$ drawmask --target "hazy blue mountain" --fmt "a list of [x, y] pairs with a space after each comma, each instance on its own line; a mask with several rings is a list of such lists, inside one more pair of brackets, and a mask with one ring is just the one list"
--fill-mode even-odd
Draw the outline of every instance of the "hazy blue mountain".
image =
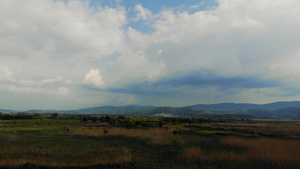
[[286, 107], [288, 108], [283, 108], [271, 111], [273, 112], [271, 113], [273, 113], [275, 117], [286, 118], [300, 118], [300, 107]]
[[292, 102], [277, 102], [266, 104], [257, 104], [239, 103], [229, 103], [211, 104], [202, 104], [187, 106], [200, 110], [204, 109], [207, 110], [245, 110], [261, 108], [265, 109], [269, 109], [273, 110], [282, 108], [291, 107], [300, 107], [300, 101], [294, 101]]
[[150, 116], [154, 116], [173, 117], [198, 117], [202, 115], [208, 114], [212, 114], [212, 112], [205, 110], [197, 110], [193, 108], [185, 107], [157, 107], [159, 108], [150, 109], [137, 112], [132, 113], [133, 115]]
[[272, 117], [276, 117], [276, 116], [273, 112], [272, 110], [260, 108], [255, 108], [257, 109], [252, 109], [248, 110], [242, 114], [246, 114], [256, 116], [261, 116]]
[[259, 105], [254, 104], [240, 103], [221, 103], [217, 104], [200, 104], [188, 106], [189, 107], [191, 107], [200, 110], [204, 109], [205, 110], [232, 110], [236, 109], [245, 110], [249, 109], [258, 108]]
[[193, 108], [200, 110], [208, 110], [214, 113], [225, 114], [244, 114], [256, 116], [276, 117], [283, 118], [300, 118], [300, 102], [298, 101], [293, 101], [291, 102], [277, 102], [266, 104], [258, 104], [236, 103], [228, 103], [212, 104], [208, 105], [202, 104], [187, 106]]
[[157, 108], [157, 106], [150, 106], [136, 105], [126, 105], [129, 106], [136, 107], [144, 109], [150, 109]]
[[266, 104], [264, 104], [262, 108], [271, 109], [276, 110], [274, 109], [278, 109], [290, 107], [300, 107], [300, 101], [294, 101], [290, 102], [277, 102]]
[[246, 114], [256, 116], [276, 117], [281, 118], [300, 118], [300, 107], [285, 107], [287, 108], [282, 108], [273, 110], [269, 109], [260, 109], [262, 108], [255, 109], [251, 109], [244, 112], [243, 114]]
[[[266, 104], [258, 104], [238, 103], [234, 103], [206, 104], [201, 104], [184, 107], [164, 107], [146, 106], [138, 105], [116, 106], [107, 106], [86, 108], [74, 110], [28, 110], [24, 112], [31, 113], [65, 113], [88, 114], [113, 114], [117, 115], [119, 114], [131, 116], [161, 116], [170, 117], [174, 116], [181, 117], [221, 117], [235, 117], [243, 118], [241, 117], [263, 116], [268, 117], [291, 118], [300, 118], [300, 101], [294, 101], [290, 102], [278, 102]], [[6, 113], [7, 112], [17, 112], [13, 110], [1, 109], [0, 108], [0, 112]], [[225, 115], [219, 115], [221, 114], [227, 114]]]
[[61, 111], [59, 112], [68, 113], [86, 114], [121, 114], [135, 112], [150, 109], [154, 108], [152, 107], [154, 106], [149, 106], [133, 105], [129, 105], [127, 106], [108, 106], [96, 107], [80, 109], [75, 110]]
[[4, 109], [0, 109], [0, 112], [6, 113], [9, 112], [15, 112], [17, 110]]
[[56, 110], [43, 110], [34, 109], [25, 111], [27, 113], [57, 113], [60, 111]]

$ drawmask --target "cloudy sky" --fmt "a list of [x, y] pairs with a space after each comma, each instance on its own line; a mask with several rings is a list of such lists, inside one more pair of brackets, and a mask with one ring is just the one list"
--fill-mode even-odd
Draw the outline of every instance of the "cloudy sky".
[[32, 109], [72, 109], [108, 105], [116, 106], [133, 104], [163, 106], [180, 106], [226, 102], [269, 103], [267, 102], [300, 100], [300, 0], [148, 0], [0, 0], [0, 108], [21, 110]]

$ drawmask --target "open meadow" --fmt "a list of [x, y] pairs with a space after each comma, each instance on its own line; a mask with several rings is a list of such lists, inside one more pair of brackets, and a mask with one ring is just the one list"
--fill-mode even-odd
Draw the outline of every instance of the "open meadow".
[[88, 119], [61, 117], [39, 117], [32, 119], [0, 120], [0, 168], [15, 169], [23, 168], [30, 169], [43, 169], [108, 168], [206, 168], [210, 169], [219, 168], [229, 169], [238, 168], [259, 168], [263, 169], [286, 168], [292, 169], [300, 168], [300, 122], [296, 121], [232, 121], [228, 122], [197, 120], [186, 123], [184, 119], [176, 118], [133, 118], [117, 117], [105, 118], [109, 121], [92, 118]]

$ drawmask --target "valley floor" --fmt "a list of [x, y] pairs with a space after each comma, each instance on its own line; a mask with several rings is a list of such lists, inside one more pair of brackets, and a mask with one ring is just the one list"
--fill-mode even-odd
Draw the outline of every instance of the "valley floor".
[[0, 122], [0, 168], [15, 169], [23, 168], [30, 169], [40, 169], [111, 168], [204, 168], [210, 169], [221, 168], [227, 169], [250, 168], [272, 169], [277, 168], [300, 168], [300, 122], [272, 122], [261, 121], [207, 122], [189, 123], [161, 121], [164, 125], [148, 127], [136, 126], [138, 127], [129, 127], [115, 126], [110, 123], [95, 121], [81, 121], [77, 119], [47, 118], [23, 120], [4, 120]]

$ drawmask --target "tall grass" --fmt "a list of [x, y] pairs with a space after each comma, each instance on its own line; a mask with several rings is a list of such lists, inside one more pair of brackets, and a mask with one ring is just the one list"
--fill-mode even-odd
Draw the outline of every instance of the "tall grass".
[[103, 128], [75, 128], [70, 130], [70, 134], [75, 135], [99, 136], [103, 136], [108, 135], [113, 136], [120, 135], [130, 137], [139, 137], [139, 138], [148, 140], [152, 143], [157, 144], [169, 144], [173, 142], [174, 141], [174, 137], [171, 130], [157, 128], [143, 129], [133, 129], [117, 128], [113, 128], [105, 129], [109, 132], [105, 134], [103, 131]]
[[54, 168], [58, 166], [80, 166], [101, 165], [132, 164], [137, 168], [212, 168], [224, 168], [228, 169], [233, 168], [265, 168], [300, 168], [300, 140], [293, 140], [269, 138], [254, 138], [248, 139], [240, 137], [230, 137], [222, 135], [216, 135], [216, 130], [203, 131], [215, 134], [200, 134], [193, 130], [186, 129], [178, 135], [173, 135], [173, 129], [179, 130], [178, 127], [139, 129], [129, 129], [113, 127], [91, 127], [67, 123], [63, 123], [59, 125], [40, 125], [10, 124], [6, 123], [4, 128], [0, 128], [0, 166], [21, 166], [27, 163], [34, 164], [40, 166], [49, 166]]
[[292, 169], [296, 169], [300, 168], [300, 141], [296, 140], [283, 140], [271, 138], [262, 138], [248, 139], [237, 137], [227, 137], [222, 139], [221, 144], [233, 147], [237, 147], [244, 150], [239, 152], [229, 151], [227, 152], [205, 153], [198, 147], [187, 147], [182, 151], [177, 160], [179, 164], [184, 164], [188, 168], [213, 168], [235, 169], [239, 168], [250, 169], [254, 168], [265, 169], [280, 169], [285, 168]]
[[178, 158], [179, 161], [187, 162], [190, 161], [194, 161], [201, 160], [205, 157], [204, 156], [202, 152], [199, 148], [191, 147], [187, 148], [186, 148]]
[[235, 155], [230, 154], [230, 155], [226, 157], [226, 154], [225, 156], [226, 158], [237, 159], [245, 159], [243, 160], [252, 159], [260, 159], [268, 161], [276, 162], [285, 161], [289, 161], [293, 162], [300, 163], [300, 141], [296, 140], [284, 140], [272, 138], [266, 138], [248, 139], [236, 137], [227, 137], [222, 140], [222, 143], [228, 145], [235, 147], [239, 147], [243, 148], [247, 150], [247, 152], [243, 154]]
[[73, 136], [66, 134], [62, 135], [60, 131], [49, 131], [45, 130], [43, 131], [26, 131], [12, 132], [0, 132], [0, 166], [18, 166], [23, 165], [26, 163], [30, 163], [42, 166], [82, 166], [98, 164], [112, 164], [125, 163], [131, 161], [132, 157], [132, 153], [130, 149], [120, 144], [115, 145], [111, 145], [109, 140], [101, 140], [80, 136]]

